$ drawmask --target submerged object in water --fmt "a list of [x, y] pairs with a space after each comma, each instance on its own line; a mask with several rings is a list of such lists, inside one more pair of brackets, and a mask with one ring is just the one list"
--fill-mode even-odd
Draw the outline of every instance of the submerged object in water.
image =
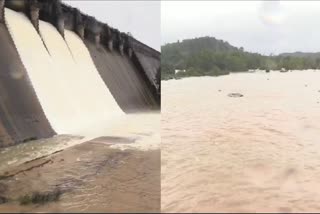
[[231, 93], [227, 95], [230, 97], [242, 97], [245, 95], [238, 93]]

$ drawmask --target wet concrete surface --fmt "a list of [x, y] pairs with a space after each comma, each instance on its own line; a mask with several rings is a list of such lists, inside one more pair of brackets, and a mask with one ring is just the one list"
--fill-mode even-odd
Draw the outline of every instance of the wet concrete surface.
[[54, 136], [54, 133], [41, 107], [34, 90], [31, 84], [26, 71], [24, 67], [6, 26], [2, 23], [0, 23], [0, 45], [1, 49], [0, 54], [0, 124], [0, 147], [11, 145], [32, 139], [36, 139]]

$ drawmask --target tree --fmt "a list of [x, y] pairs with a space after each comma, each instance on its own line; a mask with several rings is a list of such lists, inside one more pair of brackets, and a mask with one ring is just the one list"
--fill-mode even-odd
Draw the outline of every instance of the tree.
[[275, 55], [264, 56], [260, 54], [245, 52], [243, 47], [237, 48], [222, 40], [218, 40], [213, 37], [201, 37], [203, 38], [188, 39], [175, 43], [167, 44], [161, 47], [161, 79], [168, 79], [175, 77], [174, 69], [185, 69], [186, 73], [178, 73], [178, 77], [194, 76], [211, 75], [216, 76], [233, 72], [245, 71], [249, 69], [280, 70], [282, 68], [289, 70], [296, 69], [298, 70], [311, 68], [313, 69], [320, 68], [320, 57], [303, 57]]

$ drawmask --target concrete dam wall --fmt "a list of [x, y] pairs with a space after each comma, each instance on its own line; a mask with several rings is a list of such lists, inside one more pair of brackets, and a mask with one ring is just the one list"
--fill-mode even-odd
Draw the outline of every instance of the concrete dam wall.
[[37, 139], [50, 137], [56, 134], [74, 134], [81, 135], [81, 131], [90, 126], [109, 121], [127, 113], [160, 109], [160, 87], [158, 77], [160, 70], [160, 53], [122, 32], [98, 21], [93, 17], [83, 14], [78, 10], [63, 4], [59, 1], [45, 0], [0, 0], [0, 148]]

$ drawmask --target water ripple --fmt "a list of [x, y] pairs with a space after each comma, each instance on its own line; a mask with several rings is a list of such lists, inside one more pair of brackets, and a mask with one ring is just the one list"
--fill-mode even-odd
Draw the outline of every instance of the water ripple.
[[[162, 85], [162, 142], [161, 147], [162, 163], [162, 211], [167, 212], [289, 212], [320, 211], [320, 197], [318, 179], [320, 166], [319, 162], [320, 148], [318, 131], [320, 130], [320, 105], [316, 103], [319, 87], [320, 72], [304, 71], [295, 71], [284, 75], [275, 72], [268, 74], [245, 74], [231, 75], [224, 77], [206, 77], [190, 78], [177, 81], [165, 81]], [[243, 99], [230, 98], [228, 93], [244, 93]], [[266, 82], [266, 76], [272, 77], [271, 81]], [[308, 88], [303, 87], [308, 83]]]

